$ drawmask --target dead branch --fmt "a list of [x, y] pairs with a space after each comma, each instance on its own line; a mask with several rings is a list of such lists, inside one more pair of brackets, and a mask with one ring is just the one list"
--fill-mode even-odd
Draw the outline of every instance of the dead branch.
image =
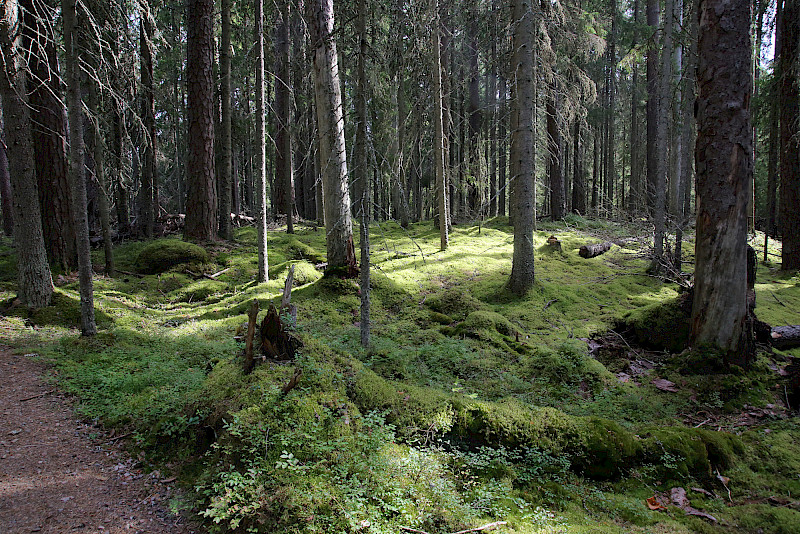
[[282, 388], [282, 394], [285, 395], [287, 394], [299, 384], [301, 377], [303, 373], [302, 369], [298, 367], [295, 370], [294, 374], [287, 384]]
[[26, 402], [35, 399], [43, 397], [53, 393], [57, 390], [53, 389], [42, 393], [25, 398], [20, 400], [20, 402]]

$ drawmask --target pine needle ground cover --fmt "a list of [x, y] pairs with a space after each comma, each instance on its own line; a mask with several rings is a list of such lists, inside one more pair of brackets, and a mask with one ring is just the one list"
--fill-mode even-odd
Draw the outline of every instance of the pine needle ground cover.
[[[636, 236], [630, 228], [574, 217], [563, 224], [543, 226], [535, 235], [537, 284], [523, 299], [505, 290], [511, 266], [512, 232], [505, 219], [493, 219], [480, 226], [454, 226], [448, 251], [438, 251], [438, 232], [428, 223], [403, 229], [391, 222], [372, 226], [372, 346], [365, 350], [359, 344], [359, 288], [354, 281], [321, 277], [314, 265], [325, 259], [324, 231], [300, 225], [293, 236], [279, 230], [269, 234], [270, 282], [256, 285], [255, 231], [240, 228], [233, 243], [204, 246], [202, 252], [168, 240], [126, 243], [116, 248], [118, 276], [94, 278], [100, 335], [88, 340], [77, 336], [77, 280], [61, 275], [53, 307], [31, 313], [14, 309], [0, 320], [0, 339], [22, 351], [39, 353], [53, 365], [53, 379], [73, 395], [82, 416], [131, 435], [130, 446], [147, 466], [173, 469], [188, 491], [186, 500], [174, 504], [202, 516], [214, 532], [399, 532], [401, 525], [430, 533], [452, 532], [504, 520], [503, 531], [520, 533], [581, 532], [797, 532], [800, 528], [800, 426], [784, 406], [786, 361], [800, 351], [762, 351], [750, 370], [715, 367], [713, 354], [657, 350], [634, 342], [621, 326], [669, 333], [674, 320], [661, 312], [681, 297], [680, 285], [647, 275], [646, 240], [626, 239], [598, 258], [580, 259], [577, 248], [587, 243]], [[298, 311], [294, 332], [304, 343], [294, 363], [260, 362], [249, 376], [242, 372], [240, 332], [251, 300], [278, 303], [290, 265], [296, 266], [292, 300]], [[757, 285], [757, 316], [773, 325], [800, 324], [800, 277], [760, 264]], [[13, 251], [4, 240], [0, 254], [2, 299], [14, 297]], [[670, 498], [672, 488], [684, 488], [691, 507]], [[281, 388], [301, 369], [300, 385], [284, 395]], [[546, 242], [552, 234], [562, 243], [560, 252]], [[687, 507], [713, 518], [687, 513]]]

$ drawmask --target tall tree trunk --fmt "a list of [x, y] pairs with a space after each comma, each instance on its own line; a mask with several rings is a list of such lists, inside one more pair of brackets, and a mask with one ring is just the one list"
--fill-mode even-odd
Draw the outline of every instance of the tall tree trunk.
[[10, 238], [13, 234], [13, 213], [11, 193], [11, 180], [9, 170], [9, 163], [6, 150], [5, 133], [0, 131], [0, 198], [2, 201], [2, 221], [4, 234]]
[[659, 78], [658, 74], [659, 42], [658, 36], [659, 16], [659, 0], [647, 0], [646, 15], [647, 23], [652, 32], [646, 56], [646, 82], [647, 88], [646, 127], [646, 141], [647, 203], [648, 211], [652, 214], [656, 204], [656, 186], [659, 174], [658, 167], [658, 159], [664, 156], [658, 152], [657, 130], [659, 121]]
[[219, 177], [220, 181], [219, 216], [219, 235], [222, 239], [229, 240], [233, 238], [231, 221], [232, 193], [232, 161], [233, 157], [232, 138], [231, 82], [231, 0], [221, 0], [221, 35], [219, 61], [220, 65], [221, 131], [220, 149], [221, 153], [220, 161], [221, 165]]
[[143, 161], [139, 197], [140, 206], [138, 211], [140, 216], [139, 231], [148, 239], [153, 237], [156, 214], [155, 197], [155, 192], [157, 185], [157, 141], [155, 119], [155, 102], [153, 68], [153, 43], [154, 23], [147, 0], [140, 0], [140, 59], [142, 120], [144, 129]]
[[468, 187], [467, 199], [469, 203], [469, 211], [472, 216], [479, 216], [477, 212], [481, 204], [481, 192], [483, 185], [483, 179], [480, 162], [480, 135], [482, 120], [480, 104], [477, 33], [478, 35], [477, 14], [473, 12], [469, 22], [468, 53], [469, 79], [468, 91], [469, 95], [468, 105], [469, 145], [469, 163], [470, 181]]
[[550, 184], [550, 211], [552, 219], [556, 221], [563, 219], [565, 215], [564, 177], [561, 152], [562, 146], [558, 117], [557, 101], [558, 97], [556, 85], [554, 82], [550, 88], [550, 93], [547, 97], [546, 104], [547, 137], [548, 155], [548, 173]]
[[28, 66], [31, 78], [37, 82], [31, 84], [28, 100], [31, 110], [33, 146], [45, 244], [50, 263], [60, 269], [71, 271], [77, 268], [77, 254], [72, 209], [72, 196], [67, 167], [66, 129], [64, 107], [60, 100], [61, 88], [59, 84], [60, 77], [54, 27], [50, 20], [54, 6], [32, 0], [23, 0], [19, 3], [23, 11], [23, 47], [30, 52]]
[[[779, 115], [780, 73], [780, 51], [782, 47], [782, 12], [783, 0], [776, 0], [775, 33], [775, 41], [773, 55], [774, 74], [770, 86], [771, 95], [770, 102], [769, 147], [767, 175], [768, 179], [766, 194], [767, 198], [767, 220], [765, 234], [774, 238], [778, 235], [777, 220], [777, 174], [779, 169], [778, 164], [778, 153], [780, 142]], [[765, 245], [764, 257], [766, 262], [768, 253]]]
[[358, 207], [357, 211], [360, 221], [360, 294], [361, 298], [360, 307], [360, 330], [361, 346], [368, 347], [370, 343], [370, 268], [369, 225], [371, 200], [368, 176], [367, 153], [367, 84], [365, 63], [367, 51], [367, 41], [366, 28], [367, 6], [366, 0], [358, 0], [356, 29], [358, 40], [357, 74], [355, 99], [356, 123], [356, 136], [355, 149], [353, 157], [353, 183], [360, 184], [360, 196], [356, 198]]
[[267, 225], [267, 214], [266, 191], [267, 180], [266, 157], [266, 139], [265, 116], [266, 109], [265, 76], [264, 21], [263, 0], [256, 0], [255, 36], [256, 44], [256, 170], [254, 177], [255, 185], [255, 202], [257, 233], [258, 265], [258, 282], [265, 282], [268, 278]]
[[501, 76], [499, 93], [500, 97], [500, 105], [498, 121], [498, 136], [499, 140], [498, 147], [499, 151], [498, 164], [499, 168], [498, 187], [498, 213], [501, 217], [506, 215], [506, 207], [507, 185], [506, 174], [507, 170], [506, 119], [506, 81], [505, 76]]
[[610, 214], [614, 213], [614, 193], [616, 177], [615, 127], [616, 113], [616, 71], [617, 67], [616, 46], [617, 20], [618, 16], [616, 0], [611, 0], [610, 8], [612, 24], [608, 40], [607, 63], [608, 86], [606, 116], [607, 123], [606, 130], [607, 139], [606, 144], [605, 182], [606, 186], [606, 200]]
[[573, 142], [573, 175], [572, 198], [572, 212], [585, 216], [587, 212], [586, 207], [586, 198], [583, 155], [583, 148], [581, 144], [581, 119], [577, 116], [575, 120]]
[[779, 102], [781, 112], [780, 121], [781, 138], [780, 163], [780, 214], [782, 243], [781, 266], [782, 270], [793, 270], [800, 269], [800, 196], [800, 127], [797, 123], [800, 119], [800, 110], [798, 92], [798, 53], [800, 49], [800, 7], [797, 0], [784, 0], [781, 34], [782, 46], [779, 57], [781, 78]]
[[282, 0], [280, 4], [280, 10], [277, 21], [275, 39], [275, 67], [276, 71], [275, 102], [275, 136], [276, 141], [275, 154], [275, 174], [274, 187], [275, 213], [284, 212], [287, 218], [287, 233], [293, 233], [292, 207], [293, 185], [293, 172], [291, 126], [292, 117], [291, 110], [291, 84], [289, 62], [290, 49], [289, 24], [289, 0]]
[[514, 239], [511, 276], [509, 282], [509, 289], [518, 296], [526, 293], [534, 284], [534, 255], [533, 236], [535, 215], [533, 183], [533, 152], [534, 134], [533, 130], [534, 96], [533, 34], [534, 17], [529, 0], [514, 0], [512, 7], [513, 39], [513, 52], [512, 65], [513, 71], [511, 123], [511, 146], [510, 150], [511, 166], [511, 177], [513, 188], [511, 198], [514, 222]]
[[188, 137], [187, 176], [188, 188], [184, 238], [202, 241], [210, 241], [214, 239], [218, 227], [217, 220], [217, 199], [215, 181], [214, 140], [214, 84], [212, 72], [214, 59], [213, 34], [214, 0], [187, 0], [186, 20], [187, 36], [187, 62], [186, 73], [188, 92]]
[[[676, 271], [681, 272], [683, 230], [689, 221], [692, 178], [692, 159], [687, 155], [694, 153], [695, 131], [695, 125], [693, 113], [695, 102], [695, 76], [697, 49], [697, 16], [684, 17], [688, 30], [689, 49], [685, 61], [681, 92], [682, 104], [681, 118], [682, 120], [680, 145], [684, 153], [681, 158], [678, 199], [680, 206], [679, 212], [680, 216], [676, 233], [675, 256], [674, 260]], [[691, 11], [687, 5], [687, 10], [692, 15]]]
[[[641, 207], [645, 201], [644, 190], [640, 162], [639, 118], [639, 84], [638, 63], [634, 63], [632, 67], [631, 98], [631, 105], [630, 154], [630, 168], [631, 174], [627, 208], [630, 213], [636, 213], [641, 211]], [[633, 18], [634, 24], [639, 24], [639, 0], [633, 0]], [[638, 27], [635, 27], [631, 47], [635, 48], [638, 43]]]
[[438, 14], [439, 10], [437, 0], [433, 0], [434, 16], [434, 41], [433, 45], [434, 53], [434, 122], [435, 126], [434, 139], [434, 149], [436, 180], [436, 188], [438, 196], [438, 205], [440, 241], [440, 250], [445, 251], [449, 245], [448, 212], [449, 212], [447, 182], [445, 174], [445, 139], [442, 109], [443, 103], [442, 80], [441, 28]]
[[653, 214], [655, 231], [654, 236], [654, 256], [651, 268], [652, 272], [658, 272], [661, 268], [660, 263], [664, 254], [664, 245], [666, 225], [666, 192], [669, 164], [668, 126], [671, 121], [670, 90], [670, 84], [672, 76], [672, 22], [673, 0], [666, 0], [663, 40], [661, 74], [659, 80], [659, 118], [656, 139], [658, 148], [657, 173], [655, 184], [655, 203]]
[[333, 36], [334, 17], [333, 0], [310, 0], [307, 5], [311, 45], [314, 55], [314, 72], [318, 133], [320, 141], [320, 158], [322, 165], [328, 270], [345, 268], [352, 263], [352, 228], [343, 117], [341, 88], [339, 74], [337, 49]]
[[695, 152], [697, 178], [696, 259], [691, 341], [693, 346], [710, 345], [723, 351], [730, 362], [741, 366], [749, 361], [751, 345], [747, 325], [747, 211], [748, 184], [753, 170], [749, 103], [751, 96], [750, 4], [748, 0], [700, 0], [697, 83], [698, 90], [697, 107], [698, 133]]
[[90, 249], [86, 197], [86, 182], [84, 174], [84, 148], [81, 91], [80, 56], [78, 38], [76, 0], [62, 0], [62, 11], [65, 46], [68, 119], [70, 140], [70, 175], [73, 194], [73, 213], [76, 232], [78, 255], [81, 328], [83, 337], [95, 335], [97, 331], [94, 314], [92, 269]]
[[5, 138], [8, 149], [11, 193], [3, 192], [3, 198], [13, 198], [14, 238], [16, 243], [18, 296], [23, 304], [32, 308], [44, 307], [50, 303], [53, 291], [51, 272], [48, 264], [43, 235], [34, 164], [34, 155], [25, 77], [25, 64], [23, 60], [18, 30], [20, 22], [19, 5], [13, 0], [7, 0], [0, 5], [0, 50], [4, 59], [0, 76], [0, 94], [2, 98]]

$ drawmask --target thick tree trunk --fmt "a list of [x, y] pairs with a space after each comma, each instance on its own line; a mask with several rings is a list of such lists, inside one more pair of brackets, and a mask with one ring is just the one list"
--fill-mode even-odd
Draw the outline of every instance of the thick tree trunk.
[[22, 60], [18, 32], [20, 12], [18, 4], [13, 0], [6, 0], [0, 7], [0, 49], [4, 59], [0, 76], [0, 93], [2, 97], [5, 135], [11, 180], [11, 197], [13, 201], [14, 237], [16, 243], [18, 296], [23, 304], [32, 308], [40, 308], [49, 304], [53, 293], [53, 284], [45, 250], [34, 163], [33, 142], [31, 136], [29, 109], [26, 96], [25, 64]]
[[9, 170], [9, 164], [6, 149], [5, 135], [3, 131], [0, 135], [0, 198], [2, 201], [2, 216], [3, 232], [8, 237], [13, 236], [13, 214], [11, 188], [11, 180]]
[[750, 3], [746, 0], [701, 0], [699, 8], [700, 31], [698, 48], [699, 58], [697, 73], [697, 110], [698, 132], [695, 152], [697, 178], [696, 259], [691, 341], [693, 346], [710, 345], [723, 351], [730, 362], [742, 365], [749, 361], [751, 345], [746, 326], [747, 310], [747, 221], [748, 184], [753, 172], [749, 103], [751, 96]]
[[66, 128], [64, 108], [59, 98], [61, 93], [58, 55], [53, 27], [49, 20], [51, 7], [31, 0], [23, 0], [19, 3], [24, 12], [23, 46], [30, 54], [28, 64], [32, 80], [28, 102], [31, 108], [33, 146], [45, 244], [50, 263], [60, 269], [71, 271], [77, 268], [77, 254], [72, 209], [72, 193], [69, 183], [66, 153]]
[[220, 214], [219, 225], [219, 235], [222, 239], [229, 240], [233, 238], [231, 221], [232, 203], [232, 186], [233, 182], [232, 171], [233, 152], [232, 143], [231, 75], [231, 0], [221, 0], [221, 35], [219, 59], [220, 67], [221, 130], [220, 148], [221, 152], [220, 185], [219, 210]]
[[188, 130], [187, 176], [188, 188], [184, 236], [188, 239], [210, 241], [214, 239], [218, 227], [217, 220], [217, 198], [215, 182], [214, 143], [214, 84], [212, 70], [214, 60], [213, 53], [214, 0], [187, 0], [186, 18], [187, 38], [187, 64], [186, 73], [188, 93], [188, 104], [187, 108]]
[[780, 161], [780, 213], [782, 244], [781, 265], [782, 270], [800, 270], [800, 186], [800, 127], [797, 123], [800, 119], [797, 67], [800, 48], [800, 7], [797, 0], [784, 0], [781, 34], [782, 47], [779, 58], [780, 66], [780, 136], [781, 140]]
[[352, 228], [343, 116], [341, 88], [339, 74], [337, 49], [333, 36], [334, 17], [333, 0], [310, 0], [307, 5], [311, 45], [313, 52], [316, 109], [323, 183], [328, 269], [340, 269], [352, 265]]
[[265, 282], [268, 277], [267, 225], [267, 214], [266, 191], [267, 180], [266, 157], [266, 140], [265, 117], [266, 108], [265, 79], [264, 21], [263, 0], [256, 0], [255, 36], [256, 42], [256, 155], [254, 179], [255, 183], [255, 202], [257, 233], [258, 263], [258, 282]]
[[513, 194], [511, 198], [514, 221], [514, 239], [511, 276], [509, 282], [509, 289], [518, 296], [526, 293], [534, 284], [534, 255], [533, 236], [535, 213], [533, 183], [533, 152], [534, 134], [533, 130], [534, 94], [533, 36], [534, 17], [529, 0], [514, 0], [512, 10], [512, 21], [514, 25], [513, 40], [513, 73], [511, 123], [511, 179], [513, 183]]
[[356, 29], [359, 41], [357, 65], [357, 90], [355, 95], [356, 123], [356, 143], [354, 155], [354, 182], [364, 184], [360, 196], [357, 200], [360, 223], [360, 336], [362, 346], [367, 348], [370, 344], [370, 257], [369, 232], [370, 208], [371, 200], [368, 182], [367, 161], [367, 84], [365, 63], [367, 52], [366, 18], [367, 14], [367, 0], [359, 0], [357, 12], [357, 25]]
[[668, 126], [671, 121], [670, 90], [670, 83], [672, 76], [672, 6], [673, 0], [666, 0], [664, 21], [663, 46], [661, 54], [662, 61], [658, 92], [659, 111], [656, 132], [657, 151], [658, 155], [656, 167], [654, 208], [653, 212], [654, 224], [654, 256], [650, 271], [659, 272], [661, 268], [660, 263], [664, 255], [664, 246], [666, 226], [666, 202], [669, 161], [669, 147]]
[[[773, 53], [773, 63], [775, 70], [770, 88], [769, 146], [767, 176], [766, 200], [767, 204], [767, 216], [765, 232], [765, 237], [777, 237], [777, 214], [778, 152], [780, 141], [779, 116], [780, 65], [779, 60], [781, 47], [782, 10], [783, 0], [777, 0], [775, 23], [775, 43]], [[767, 261], [767, 248], [765, 245], [764, 256], [764, 261]]]
[[78, 253], [81, 323], [82, 336], [94, 336], [97, 331], [94, 314], [92, 269], [86, 197], [86, 182], [84, 174], [84, 148], [81, 91], [80, 56], [79, 45], [76, 38], [78, 34], [76, 0], [62, 0], [62, 11], [65, 46], [68, 120], [70, 140], [70, 179], [73, 192], [73, 211]]

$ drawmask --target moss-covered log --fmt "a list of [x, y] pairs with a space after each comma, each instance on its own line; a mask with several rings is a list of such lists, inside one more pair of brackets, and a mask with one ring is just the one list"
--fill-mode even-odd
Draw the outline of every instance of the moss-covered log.
[[612, 242], [602, 242], [604, 243], [590, 244], [584, 245], [580, 247], [579, 252], [580, 257], [585, 258], [592, 258], [603, 254], [609, 250], [613, 244]]

